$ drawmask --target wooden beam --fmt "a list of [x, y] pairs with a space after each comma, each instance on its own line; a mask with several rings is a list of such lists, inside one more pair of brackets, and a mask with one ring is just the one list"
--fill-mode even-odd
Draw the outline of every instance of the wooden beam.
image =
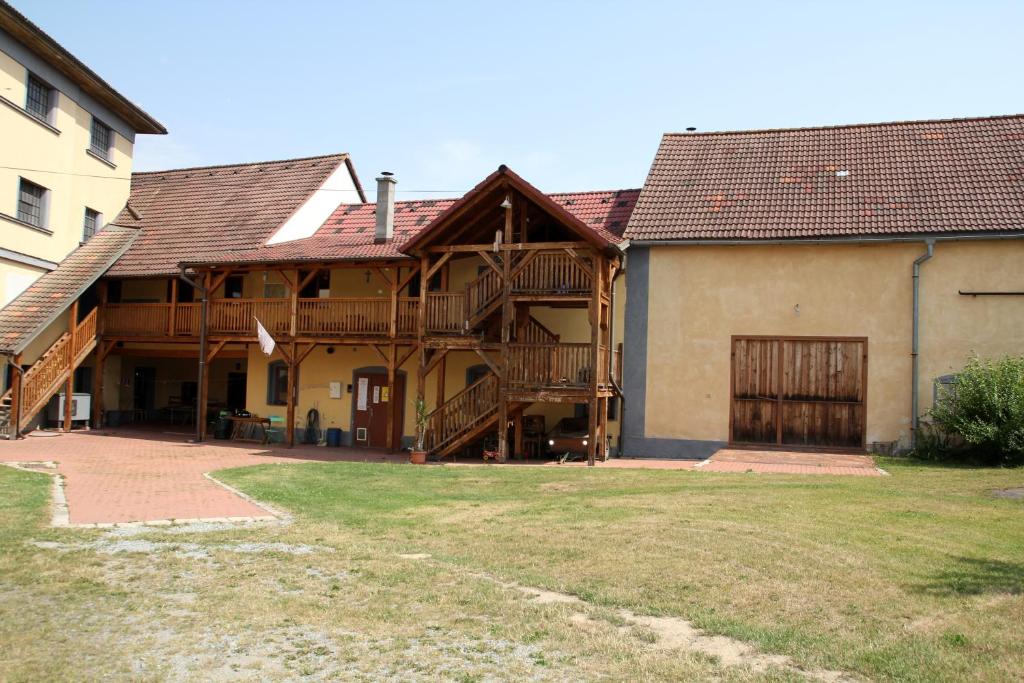
[[389, 359], [388, 352], [381, 349], [381, 347], [375, 344], [369, 345], [375, 350], [385, 363], [387, 363]]
[[402, 355], [397, 362], [396, 369], [400, 369], [419, 349], [418, 344], [412, 344], [407, 352]]
[[282, 268], [277, 268], [276, 270], [281, 276], [289, 290], [294, 293], [298, 291], [296, 285], [298, 279], [297, 272], [297, 268], [292, 270], [296, 275], [294, 279], [289, 273], [289, 271]]
[[498, 364], [491, 359], [483, 349], [473, 349], [477, 354], [488, 366], [495, 375], [501, 378], [502, 374], [501, 369]]
[[21, 435], [21, 417], [22, 403], [22, 354], [19, 353], [11, 359], [11, 363], [18, 368], [12, 370], [11, 397], [11, 404], [9, 421], [12, 439], [18, 439]]
[[321, 269], [319, 268], [315, 268], [308, 272], [302, 279], [297, 289], [301, 292], [319, 273]]
[[[563, 242], [512, 243], [504, 243], [498, 248], [502, 251], [556, 250], [568, 248], [581, 249], [594, 247], [590, 243], [583, 241], [565, 241]], [[452, 245], [428, 247], [424, 251], [428, 253], [440, 254], [447, 253], [470, 253], [485, 250], [493, 249], [493, 244], [461, 245]]]
[[399, 267], [395, 267], [393, 277], [389, 282], [390, 286], [389, 330], [389, 337], [394, 338], [397, 336], [398, 313], [398, 302], [400, 271]]
[[514, 424], [514, 440], [513, 455], [516, 457], [523, 457], [524, 453], [523, 452], [523, 409], [518, 409], [513, 416]]
[[567, 248], [563, 251], [568, 254], [579, 267], [592, 279], [593, 279], [594, 272], [592, 268], [581, 259], [572, 248]]
[[[293, 447], [295, 442], [295, 412], [298, 395], [297, 378], [298, 362], [289, 362], [287, 365], [287, 377], [286, 436], [289, 449]], [[292, 341], [291, 344], [290, 355], [291, 359], [297, 359], [297, 353], [296, 342]]]
[[400, 280], [398, 288], [400, 291], [406, 287], [411, 281], [420, 271], [420, 264], [416, 263], [409, 269], [409, 273]]
[[313, 351], [317, 345], [316, 343], [310, 343], [304, 347], [300, 346], [300, 350], [298, 356], [295, 360], [295, 364], [300, 364]]
[[390, 453], [395, 450], [396, 446], [394, 442], [394, 433], [397, 417], [396, 413], [398, 404], [395, 393], [396, 363], [397, 365], [396, 352], [397, 348], [395, 344], [391, 344], [388, 349], [387, 372], [388, 404], [386, 414], [387, 418], [386, 423], [387, 432], [385, 444]]
[[425, 374], [429, 374], [439, 362], [443, 361], [449, 350], [446, 348], [441, 348], [434, 351], [434, 352], [425, 364]]
[[207, 288], [208, 296], [212, 298], [213, 293], [226, 279], [233, 271], [233, 268], [227, 268], [219, 275], [213, 279], [208, 281], [208, 286]]
[[168, 320], [167, 334], [172, 337], [175, 335], [176, 321], [176, 314], [178, 295], [178, 278], [176, 277], [171, 279], [170, 296], [170, 306]]
[[510, 272], [510, 277], [515, 278], [540, 252], [536, 251], [532, 251], [525, 254]]
[[213, 343], [207, 351], [207, 357], [206, 359], [208, 365], [224, 347], [228, 342], [225, 340], [221, 340]]
[[101, 340], [97, 342], [95, 352], [93, 370], [92, 398], [91, 411], [91, 423], [94, 429], [101, 429], [102, 423], [104, 392], [104, 371], [106, 355], [110, 352], [105, 350], [107, 346], [113, 346], [114, 342], [105, 342]]
[[64, 397], [64, 415], [63, 426], [65, 432], [70, 432], [72, 428], [72, 412], [74, 381], [75, 360], [72, 354], [76, 346], [76, 335], [78, 323], [78, 319], [79, 301], [76, 299], [71, 305], [69, 312], [69, 320], [68, 324], [70, 339], [68, 348], [72, 350], [68, 357], [68, 375], [65, 382]]
[[[289, 312], [290, 316], [289, 325], [290, 335], [293, 339], [297, 334], [297, 325], [298, 303], [299, 290], [298, 287], [293, 286], [290, 293]], [[293, 283], [297, 283], [299, 279], [299, 272], [297, 269], [293, 271]]]
[[477, 253], [496, 274], [500, 277], [504, 277], [504, 270], [495, 260], [491, 254], [482, 250], [477, 252]]
[[437, 361], [436, 366], [438, 370], [436, 378], [436, 389], [435, 408], [440, 406], [445, 402], [446, 376], [446, 360], [447, 350], [442, 350]]
[[440, 268], [445, 265], [452, 255], [450, 251], [442, 255], [435, 264], [426, 269], [426, 274], [421, 283], [421, 290], [427, 289], [429, 281], [437, 271]]
[[390, 288], [393, 284], [392, 279], [388, 275], [385, 270], [381, 267], [374, 267], [373, 271], [382, 279], [386, 286]]

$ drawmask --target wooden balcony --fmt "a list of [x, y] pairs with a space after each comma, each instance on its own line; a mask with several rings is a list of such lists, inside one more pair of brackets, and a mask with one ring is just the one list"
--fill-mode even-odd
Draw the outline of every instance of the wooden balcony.
[[[557, 389], [585, 389], [591, 386], [593, 375], [592, 346], [587, 343], [557, 343], [553, 344], [509, 344], [508, 386], [516, 388]], [[598, 384], [605, 384], [608, 373], [606, 348], [600, 347], [598, 355]]]
[[[324, 337], [361, 336], [390, 337], [394, 320], [394, 336], [415, 337], [418, 317], [419, 299], [403, 297], [397, 299], [393, 315], [391, 298], [344, 297], [334, 298], [299, 299], [296, 316], [296, 336]], [[200, 329], [201, 303], [130, 303], [104, 305], [104, 334], [108, 337], [198, 337]], [[219, 299], [208, 302], [207, 334], [247, 336], [254, 335], [256, 318], [273, 336], [289, 336], [291, 327], [290, 299]]]

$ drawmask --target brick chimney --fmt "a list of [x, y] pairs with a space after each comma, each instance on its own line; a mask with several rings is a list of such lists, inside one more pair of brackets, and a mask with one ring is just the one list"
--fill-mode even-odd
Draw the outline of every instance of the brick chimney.
[[397, 182], [391, 172], [385, 171], [376, 179], [377, 185], [376, 206], [375, 243], [383, 243], [392, 239], [394, 234], [395, 188]]

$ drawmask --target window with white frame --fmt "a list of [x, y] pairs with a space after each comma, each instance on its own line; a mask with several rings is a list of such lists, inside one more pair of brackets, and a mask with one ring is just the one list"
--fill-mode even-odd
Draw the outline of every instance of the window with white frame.
[[110, 157], [113, 134], [111, 128], [94, 117], [92, 121], [90, 141], [90, 150], [95, 154], [108, 161]]
[[47, 210], [49, 190], [21, 177], [20, 182], [17, 207], [17, 219], [36, 227], [45, 228], [47, 224]]
[[101, 230], [102, 226], [102, 215], [98, 212], [86, 206], [84, 213], [83, 232], [83, 242], [88, 240]]
[[52, 112], [57, 93], [53, 88], [30, 72], [28, 76], [25, 110], [34, 117], [47, 123], [52, 123]]

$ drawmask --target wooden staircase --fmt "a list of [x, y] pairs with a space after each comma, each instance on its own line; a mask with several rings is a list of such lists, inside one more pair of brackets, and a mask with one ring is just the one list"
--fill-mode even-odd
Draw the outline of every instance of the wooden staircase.
[[76, 327], [73, 333], [67, 332], [57, 339], [31, 367], [23, 372], [21, 379], [20, 401], [16, 401], [11, 389], [0, 398], [0, 434], [9, 439], [17, 437], [13, 432], [14, 418], [13, 411], [16, 404], [21, 417], [16, 423], [24, 425], [34, 418], [94, 349], [97, 343], [97, 309], [93, 309]]
[[[442, 457], [451, 455], [480, 438], [490, 430], [496, 430], [498, 418], [498, 378], [492, 373], [488, 373], [438, 407], [427, 416], [425, 445], [429, 453]], [[526, 407], [528, 403], [516, 402], [509, 405], [509, 412], [513, 413]]]

